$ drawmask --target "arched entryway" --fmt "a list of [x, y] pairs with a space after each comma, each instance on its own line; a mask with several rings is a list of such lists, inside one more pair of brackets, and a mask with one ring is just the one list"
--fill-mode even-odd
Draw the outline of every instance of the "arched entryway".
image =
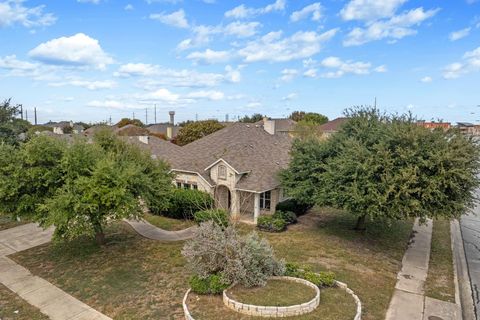
[[223, 209], [229, 212], [230, 212], [231, 208], [231, 193], [228, 187], [227, 187], [223, 185], [220, 185], [216, 187], [215, 192], [215, 200], [217, 208]]

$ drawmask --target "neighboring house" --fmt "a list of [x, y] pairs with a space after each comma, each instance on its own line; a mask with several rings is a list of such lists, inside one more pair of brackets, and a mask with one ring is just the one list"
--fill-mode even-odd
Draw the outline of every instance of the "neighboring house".
[[284, 196], [278, 175], [280, 170], [287, 168], [289, 162], [292, 139], [288, 134], [279, 133], [275, 134], [270, 125], [260, 124], [235, 123], [229, 126], [191, 143], [181, 147], [155, 137], [128, 137], [129, 141], [142, 145], [150, 151], [154, 157], [164, 160], [170, 164], [172, 171], [175, 175], [174, 182], [178, 188], [196, 189], [208, 192], [214, 197], [217, 207], [227, 210], [234, 217], [245, 221], [256, 222], [260, 215], [273, 213], [278, 202], [283, 200]]
[[[171, 139], [177, 136], [181, 128], [180, 126], [172, 125], [169, 123], [161, 123], [159, 124], [154, 124], [147, 127], [145, 128], [151, 133], [164, 135], [167, 139]], [[170, 133], [169, 129], [170, 128], [170, 126], [172, 128]]]
[[344, 117], [339, 117], [320, 126], [320, 129], [323, 134], [327, 137], [328, 137], [335, 133], [339, 131], [342, 125], [348, 121], [348, 118]]
[[53, 133], [58, 134], [71, 134], [69, 133], [79, 134], [83, 132], [84, 131], [84, 127], [80, 125], [76, 125], [71, 121], [62, 121], [60, 122], [50, 122], [45, 124], [45, 126], [51, 127], [53, 129]]
[[451, 127], [451, 123], [447, 122], [433, 122], [435, 121], [430, 122], [422, 121], [418, 121], [417, 124], [418, 125], [428, 129], [433, 129], [440, 128], [446, 130], [450, 129]]
[[122, 136], [148, 136], [150, 132], [146, 129], [132, 124], [128, 124], [120, 128], [115, 128], [114, 131], [117, 135]]
[[262, 126], [265, 130], [266, 131], [272, 134], [282, 134], [286, 135], [291, 134], [295, 131], [296, 122], [288, 118], [284, 119], [273, 119], [265, 117], [264, 119], [254, 124], [257, 125]]
[[118, 128], [114, 126], [110, 126], [102, 124], [100, 125], [95, 125], [83, 131], [83, 134], [87, 136], [89, 136], [93, 135], [98, 132], [104, 130], [114, 130]]
[[477, 126], [471, 123], [465, 122], [457, 122], [457, 126], [456, 127], [463, 133], [467, 134], [478, 135], [479, 133]]

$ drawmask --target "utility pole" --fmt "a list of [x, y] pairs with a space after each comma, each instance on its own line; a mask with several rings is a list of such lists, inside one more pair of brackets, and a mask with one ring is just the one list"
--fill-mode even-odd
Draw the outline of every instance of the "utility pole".
[[21, 118], [23, 121], [23, 104], [19, 104], [21, 113]]
[[112, 123], [112, 118], [110, 114], [109, 120], [109, 124], [111, 127]]
[[34, 111], [34, 122], [36, 126], [37, 124], [37, 110], [35, 106]]
[[154, 106], [154, 121], [156, 125], [157, 122], [157, 116], [156, 103]]
[[377, 105], [377, 97], [375, 97], [374, 102], [374, 106], [376, 109]]
[[133, 112], [132, 115], [133, 118], [131, 119], [135, 120], [135, 112]]
[[28, 110], [25, 110], [25, 117], [26, 119], [24, 120], [28, 121]]
[[149, 124], [148, 123], [148, 108], [145, 108], [145, 125]]

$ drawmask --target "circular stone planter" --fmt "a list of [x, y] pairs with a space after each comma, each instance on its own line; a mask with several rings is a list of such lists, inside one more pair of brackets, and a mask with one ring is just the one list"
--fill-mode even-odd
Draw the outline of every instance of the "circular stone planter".
[[227, 290], [232, 288], [234, 285], [226, 290], [223, 291], [223, 302], [225, 306], [237, 312], [248, 315], [253, 316], [276, 318], [297, 316], [312, 312], [316, 308], [318, 307], [320, 300], [320, 289], [314, 284], [304, 279], [282, 276], [284, 277], [272, 277], [269, 279], [280, 280], [284, 280], [296, 282], [312, 288], [315, 290], [315, 297], [311, 300], [302, 304], [287, 306], [264, 306], [245, 304], [234, 300], [227, 295]]

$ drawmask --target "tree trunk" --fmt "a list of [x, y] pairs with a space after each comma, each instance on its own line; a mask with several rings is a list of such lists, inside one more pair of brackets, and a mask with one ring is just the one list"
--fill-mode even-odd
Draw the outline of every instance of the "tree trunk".
[[357, 222], [355, 228], [355, 230], [360, 231], [365, 231], [366, 229], [366, 215], [364, 215], [359, 217], [358, 216]]
[[96, 222], [94, 223], [95, 239], [98, 245], [103, 245], [106, 243], [105, 239], [105, 235], [103, 231], [103, 229], [100, 223], [98, 222]]

